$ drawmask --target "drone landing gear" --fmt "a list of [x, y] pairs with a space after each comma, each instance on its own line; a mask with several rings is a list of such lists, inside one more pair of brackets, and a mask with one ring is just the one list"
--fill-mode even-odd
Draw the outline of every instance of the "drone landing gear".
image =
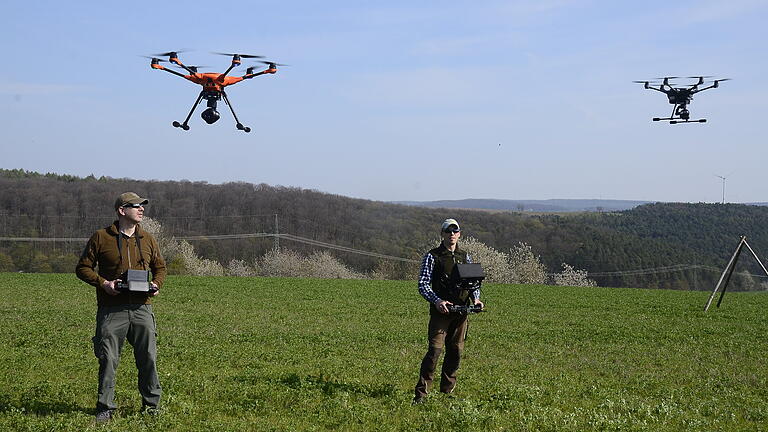
[[664, 118], [653, 118], [652, 121], [668, 121], [672, 124], [687, 123], [705, 123], [707, 119], [690, 120], [690, 114], [686, 107], [686, 104], [676, 104], [673, 108], [672, 113], [670, 117]]
[[172, 124], [175, 127], [180, 128], [186, 131], [190, 129], [188, 122], [197, 107], [203, 99], [207, 99], [207, 109], [202, 112], [201, 116], [206, 123], [212, 124], [219, 120], [220, 116], [218, 112], [216, 111], [217, 103], [223, 97], [225, 102], [230, 109], [236, 121], [236, 128], [247, 133], [251, 131], [251, 128], [243, 125], [238, 119], [226, 94], [224, 91], [219, 92], [202, 90], [182, 124], [175, 120]]
[[225, 102], [230, 109], [236, 122], [236, 128], [245, 132], [248, 133], [251, 131], [251, 128], [243, 125], [239, 120], [237, 117], [231, 104], [229, 101], [227, 94], [222, 89], [221, 93], [223, 97]]
[[188, 114], [183, 123], [179, 123], [178, 121], [173, 121], [172, 125], [177, 128], [181, 128], [186, 131], [187, 131], [191, 128], [188, 126], [188, 122], [197, 106], [200, 102], [204, 96], [206, 92], [205, 91], [201, 91], [191, 109]]
[[696, 120], [680, 120], [674, 121], [676, 120], [670, 121], [670, 124], [674, 124], [695, 123], [704, 123], [708, 120], [704, 119], [700, 119]]
[[674, 124], [695, 123], [704, 123], [708, 120], [704, 119], [691, 120], [687, 119], [682, 119], [678, 117], [669, 117], [667, 118], [654, 118], [651, 120], [656, 121], [669, 121], [670, 124]]
[[174, 121], [172, 124], [174, 127], [181, 128], [184, 130], [188, 130], [191, 128], [185, 123], [186, 124], [181, 124], [177, 121]]

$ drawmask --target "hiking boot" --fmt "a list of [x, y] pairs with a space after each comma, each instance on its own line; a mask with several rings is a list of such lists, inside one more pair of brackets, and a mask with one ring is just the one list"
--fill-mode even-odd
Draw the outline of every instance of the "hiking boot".
[[159, 408], [155, 406], [143, 405], [141, 411], [142, 414], [152, 416], [157, 416], [161, 413], [160, 412]]
[[413, 400], [412, 401], [412, 405], [414, 405], [421, 404], [425, 402], [425, 397], [421, 396], [415, 396]]
[[95, 416], [95, 422], [98, 424], [103, 424], [108, 422], [112, 419], [113, 415], [113, 410], [112, 410], [106, 409], [108, 410], [102, 410], [97, 412]]

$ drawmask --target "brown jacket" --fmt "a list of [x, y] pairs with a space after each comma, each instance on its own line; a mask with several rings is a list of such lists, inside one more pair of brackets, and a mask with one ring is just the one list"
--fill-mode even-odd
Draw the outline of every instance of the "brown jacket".
[[[134, 235], [129, 238], [119, 232], [118, 224], [116, 220], [112, 225], [95, 232], [89, 240], [77, 264], [75, 271], [78, 278], [95, 287], [97, 294], [97, 302], [99, 306], [112, 306], [126, 304], [151, 304], [151, 296], [145, 293], [123, 292], [115, 296], [107, 294], [101, 287], [103, 281], [119, 279], [128, 269], [145, 270], [151, 270], [152, 281], [161, 288], [166, 275], [166, 264], [161, 255], [156, 239], [150, 234], [137, 225]], [[139, 236], [144, 262], [141, 262], [137, 247], [136, 236]], [[120, 242], [123, 254], [122, 261], [118, 249], [118, 234], [123, 236]]]

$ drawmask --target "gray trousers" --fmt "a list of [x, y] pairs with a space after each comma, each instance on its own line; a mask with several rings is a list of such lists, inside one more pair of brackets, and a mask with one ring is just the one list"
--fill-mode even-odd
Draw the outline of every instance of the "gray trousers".
[[127, 340], [133, 347], [135, 362], [138, 372], [138, 389], [142, 397], [142, 403], [144, 407], [156, 408], [160, 402], [161, 390], [156, 368], [157, 349], [156, 344], [156, 324], [151, 305], [139, 304], [127, 304], [118, 306], [98, 307], [96, 319], [96, 333], [93, 339], [94, 354], [99, 361], [99, 376], [97, 411], [117, 408], [114, 399], [115, 378], [124, 341]]

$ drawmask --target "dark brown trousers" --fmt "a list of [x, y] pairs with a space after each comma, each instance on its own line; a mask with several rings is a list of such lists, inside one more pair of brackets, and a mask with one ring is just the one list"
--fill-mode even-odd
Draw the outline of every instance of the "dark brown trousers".
[[452, 392], [456, 384], [456, 379], [460, 363], [460, 358], [463, 351], [467, 325], [467, 315], [455, 314], [441, 314], [431, 306], [428, 333], [429, 348], [421, 363], [419, 378], [415, 388], [415, 398], [423, 398], [427, 394], [431, 386], [438, 361], [441, 354], [445, 349], [445, 354], [442, 366], [440, 382], [440, 391], [444, 393]]

